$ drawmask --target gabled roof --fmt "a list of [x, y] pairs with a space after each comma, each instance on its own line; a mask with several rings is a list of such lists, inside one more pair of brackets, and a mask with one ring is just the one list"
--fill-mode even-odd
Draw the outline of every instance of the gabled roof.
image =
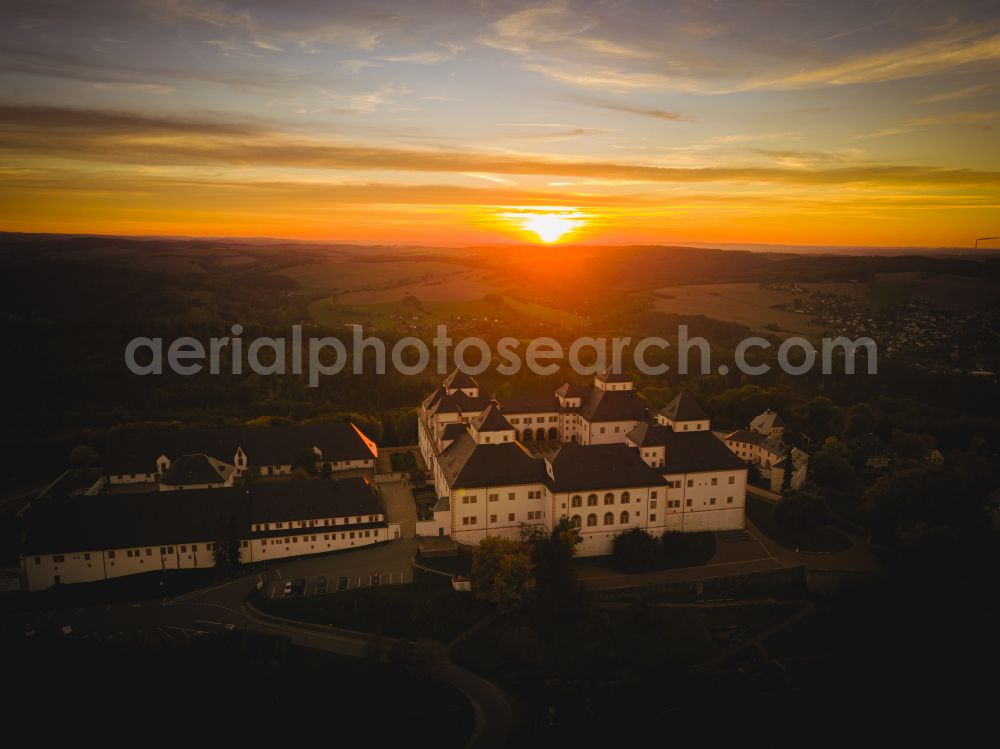
[[174, 460], [161, 479], [161, 483], [172, 486], [211, 484], [224, 482], [231, 471], [229, 467], [219, 461], [202, 454], [195, 455], [184, 455]]
[[607, 383], [624, 383], [633, 381], [631, 377], [623, 373], [615, 373], [612, 366], [595, 375], [595, 380]]
[[728, 441], [733, 441], [750, 444], [760, 444], [767, 438], [759, 432], [752, 430], [740, 429], [726, 435], [724, 439]]
[[685, 421], [697, 421], [708, 420], [709, 417], [700, 406], [692, 395], [683, 389], [672, 401], [660, 411], [660, 414], [672, 421], [682, 422]]
[[456, 368], [443, 382], [443, 387], [449, 390], [454, 389], [461, 389], [478, 388], [479, 386], [476, 380], [469, 375]]
[[470, 425], [479, 432], [498, 432], [514, 429], [503, 415], [500, 410], [499, 404], [493, 401], [481, 412], [471, 420]]
[[547, 476], [544, 461], [533, 457], [518, 443], [477, 444], [470, 434], [466, 433], [459, 437], [440, 453], [438, 461], [449, 487], [455, 489], [484, 488], [498, 486], [542, 483]]
[[579, 413], [587, 420], [591, 422], [641, 420], [645, 418], [646, 412], [645, 402], [641, 398], [634, 390], [608, 391], [593, 386], [580, 406]]
[[250, 523], [256, 523], [295, 520], [364, 516], [382, 513], [381, 504], [368, 481], [359, 476], [335, 480], [289, 480], [254, 484], [250, 488]]
[[502, 403], [502, 408], [505, 413], [513, 415], [546, 412], [561, 412], [562, 407], [555, 395], [543, 395], [503, 398]]
[[[715, 434], [707, 430], [676, 432], [669, 430], [665, 437], [665, 465], [660, 469], [664, 474], [673, 473], [693, 473], [709, 471], [746, 469], [746, 462], [733, 453]], [[662, 426], [658, 429], [668, 429]]]
[[484, 395], [473, 397], [468, 396], [460, 389], [451, 394], [444, 394], [427, 407], [428, 413], [432, 415], [439, 413], [446, 414], [458, 413], [471, 414], [480, 412], [489, 404], [490, 399]]
[[650, 467], [641, 457], [638, 450], [621, 443], [598, 445], [581, 445], [574, 443], [563, 444], [551, 461], [554, 478], [547, 477], [547, 484], [553, 492], [593, 491], [606, 489], [665, 485], [666, 481], [658, 471]]
[[241, 539], [262, 535], [250, 531], [251, 523], [332, 517], [361, 516], [382, 513], [381, 506], [370, 485], [361, 477], [335, 480], [288, 481], [256, 484], [248, 488], [193, 489], [145, 494], [139, 501], [134, 495], [103, 494], [95, 496], [35, 500], [25, 513], [25, 554], [42, 554], [150, 547], [216, 541], [234, 524]]
[[584, 398], [588, 393], [591, 387], [572, 383], [566, 382], [555, 391], [556, 395], [565, 398]]
[[445, 424], [442, 434], [442, 441], [452, 441], [467, 432], [467, 425], [463, 422], [450, 422]]
[[674, 432], [669, 426], [657, 425], [644, 421], [639, 424], [625, 436], [639, 447], [661, 447], [666, 445], [670, 435]]
[[780, 415], [769, 408], [752, 420], [751, 424], [751, 428], [763, 432], [769, 432], [775, 428], [782, 428], [786, 426], [786, 423]]
[[353, 424], [346, 422], [333, 422], [296, 426], [272, 427], [237, 427], [225, 429], [198, 429], [140, 432], [120, 432], [109, 438], [104, 458], [104, 467], [109, 474], [153, 473], [156, 469], [156, 461], [162, 454], [174, 461], [184, 455], [202, 454], [231, 465], [238, 448], [242, 447], [250, 465], [278, 465], [293, 464], [314, 447], [321, 449], [324, 460], [349, 460], [370, 459], [376, 456], [370, 440], [363, 437]]

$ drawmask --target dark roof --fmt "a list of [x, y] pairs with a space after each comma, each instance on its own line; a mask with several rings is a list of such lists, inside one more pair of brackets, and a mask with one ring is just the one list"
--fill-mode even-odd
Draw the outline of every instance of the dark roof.
[[562, 408], [556, 396], [551, 393], [531, 396], [503, 398], [502, 403], [502, 410], [508, 414], [518, 414], [544, 412], [559, 412]]
[[472, 436], [467, 433], [454, 440], [438, 457], [438, 462], [450, 487], [454, 489], [542, 483], [547, 476], [544, 461], [533, 457], [518, 443], [476, 444]]
[[585, 446], [574, 443], [564, 444], [552, 460], [554, 478], [547, 477], [547, 483], [553, 492], [589, 491], [615, 488], [665, 485], [666, 481], [658, 471], [650, 467], [640, 456], [638, 450], [621, 443]]
[[623, 383], [632, 381], [631, 377], [623, 373], [617, 373], [613, 371], [613, 367], [609, 367], [596, 375], [595, 379], [607, 383]]
[[708, 420], [709, 417], [700, 406], [692, 395], [689, 394], [686, 390], [682, 390], [672, 401], [660, 411], [660, 414], [673, 421], [695, 421]]
[[769, 431], [775, 428], [782, 428], [786, 426], [786, 423], [782, 417], [774, 411], [770, 409], [766, 410], [753, 419], [751, 424]]
[[683, 432], [675, 432], [664, 426], [655, 426], [651, 428], [666, 430], [665, 447], [665, 466], [659, 470], [665, 473], [693, 473], [706, 471], [746, 469], [746, 463], [732, 452], [713, 432], [706, 430]]
[[742, 443], [755, 444], [763, 443], [767, 436], [757, 431], [741, 429], [726, 435], [724, 439]]
[[469, 375], [457, 368], [443, 381], [443, 387], [447, 389], [463, 389], [478, 388], [479, 386], [476, 380]]
[[378, 498], [367, 480], [359, 476], [335, 480], [296, 480], [261, 483], [252, 485], [250, 489], [250, 522], [254, 523], [323, 518], [372, 515], [383, 512]]
[[162, 454], [174, 461], [184, 455], [202, 454], [229, 464], [233, 463], [237, 449], [242, 447], [250, 465], [279, 465], [296, 463], [310, 448], [319, 447], [325, 460], [353, 460], [374, 458], [375, 453], [355, 426], [347, 422], [334, 422], [297, 426], [273, 427], [244, 427], [205, 430], [199, 429], [143, 432], [120, 432], [110, 437], [105, 453], [104, 468], [110, 474], [153, 473], [156, 469], [156, 461]]
[[441, 413], [448, 414], [455, 413], [472, 414], [481, 412], [489, 403], [490, 399], [482, 394], [476, 397], [467, 396], [463, 391], [459, 390], [451, 394], [443, 394], [426, 407], [431, 414]]
[[566, 398], [583, 398], [588, 394], [590, 387], [573, 383], [569, 383], [565, 383], [556, 390], [556, 395]]
[[165, 473], [161, 479], [162, 484], [177, 486], [187, 485], [212, 484], [221, 482], [225, 479], [211, 459], [203, 454], [183, 455], [172, 462], [170, 467]]
[[495, 402], [492, 402], [479, 414], [470, 421], [471, 426], [479, 432], [496, 432], [514, 429], [500, 411], [499, 405]]
[[673, 431], [671, 427], [651, 424], [650, 422], [644, 421], [639, 424], [625, 436], [639, 447], [656, 447], [665, 446], [669, 438], [669, 434]]
[[463, 422], [450, 422], [445, 425], [442, 435], [442, 439], [445, 441], [451, 441], [458, 438], [459, 436], [467, 431], [467, 425]]
[[336, 480], [291, 481], [256, 484], [248, 488], [187, 489], [146, 494], [142, 496], [106, 494], [87, 497], [36, 500], [25, 512], [25, 541], [21, 551], [27, 555], [149, 547], [215, 541], [234, 524], [241, 539], [257, 536], [249, 531], [251, 523], [306, 519], [315, 511], [315, 517], [363, 516], [382, 512], [378, 499], [367, 482], [359, 477]]
[[579, 413], [590, 422], [640, 420], [644, 419], [646, 415], [646, 404], [634, 390], [614, 391], [607, 391], [593, 386], [579, 409]]
[[215, 540], [235, 520], [237, 528], [249, 528], [248, 502], [245, 490], [233, 488], [216, 488], [153, 492], [137, 497], [133, 495], [102, 494], [98, 496], [35, 501], [25, 513], [25, 541], [22, 548], [24, 555], [148, 547]]

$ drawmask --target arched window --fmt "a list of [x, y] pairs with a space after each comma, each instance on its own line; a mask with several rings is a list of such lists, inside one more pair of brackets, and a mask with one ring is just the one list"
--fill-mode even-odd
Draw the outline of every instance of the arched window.
[[620, 524], [627, 524], [629, 521], [629, 511], [622, 511], [620, 514]]
[[630, 502], [630, 494], [628, 491], [624, 491], [621, 496], [621, 504], [625, 504]]
[[522, 441], [528, 441], [532, 440], [532, 429], [524, 429], [522, 437]]
[[615, 499], [613, 493], [609, 492], [604, 495], [604, 505], [610, 505], [614, 504]]
[[558, 429], [555, 427], [550, 427], [548, 431], [548, 439], [553, 441], [558, 440]]
[[579, 495], [574, 495], [571, 500], [571, 505], [574, 509], [582, 506], [582, 497]]
[[614, 515], [611, 511], [604, 514], [604, 525], [614, 525]]
[[545, 427], [539, 427], [536, 431], [536, 439], [540, 441], [545, 441]]
[[581, 528], [581, 515], [573, 515], [571, 519], [571, 525], [575, 528]]
[[597, 525], [597, 515], [592, 513], [587, 516], [587, 523], [586, 523], [588, 527], [592, 527]]
[[598, 503], [598, 499], [596, 494], [589, 494], [587, 500], [587, 506], [596, 506]]

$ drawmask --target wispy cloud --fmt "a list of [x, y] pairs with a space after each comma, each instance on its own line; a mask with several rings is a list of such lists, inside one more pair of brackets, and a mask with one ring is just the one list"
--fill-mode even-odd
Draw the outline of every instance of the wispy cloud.
[[991, 88], [991, 84], [985, 83], [966, 87], [961, 89], [949, 90], [918, 100], [917, 103], [926, 104], [957, 100], [963, 98], [977, 94]]
[[152, 165], [191, 164], [221, 164], [333, 170], [388, 170], [406, 172], [465, 173], [500, 175], [537, 175], [660, 183], [762, 183], [796, 185], [976, 185], [993, 189], [1000, 185], [1000, 172], [898, 165], [870, 165], [823, 169], [801, 169], [715, 166], [682, 168], [581, 159], [569, 159], [528, 155], [382, 147], [302, 137], [245, 124], [144, 117], [140, 115], [53, 108], [0, 106], [0, 151], [24, 156], [74, 158], [82, 161]]
[[588, 98], [581, 98], [577, 101], [588, 106], [654, 118], [670, 122], [695, 122], [694, 116], [666, 110], [636, 106], [607, 100]]

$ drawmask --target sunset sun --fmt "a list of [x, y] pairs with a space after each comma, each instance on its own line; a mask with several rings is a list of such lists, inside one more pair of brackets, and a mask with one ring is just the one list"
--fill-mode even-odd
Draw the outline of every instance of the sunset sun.
[[522, 209], [501, 214], [501, 218], [510, 222], [523, 231], [533, 234], [540, 241], [547, 244], [556, 242], [569, 233], [585, 225], [586, 215], [576, 210], [560, 207], [541, 207], [532, 209]]

